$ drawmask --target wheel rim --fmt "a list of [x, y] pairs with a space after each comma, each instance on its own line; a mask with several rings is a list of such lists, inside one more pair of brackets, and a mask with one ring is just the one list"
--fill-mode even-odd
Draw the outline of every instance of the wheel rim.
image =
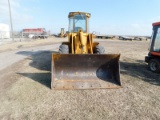
[[156, 71], [158, 66], [157, 65], [155, 62], [153, 62], [150, 64], [150, 68], [152, 71]]

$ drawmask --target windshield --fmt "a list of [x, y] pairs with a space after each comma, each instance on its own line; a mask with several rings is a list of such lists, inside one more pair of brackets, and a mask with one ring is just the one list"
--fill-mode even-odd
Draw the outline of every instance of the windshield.
[[155, 40], [154, 44], [153, 51], [160, 52], [160, 27], [158, 27], [156, 37], [155, 35]]
[[79, 29], [80, 31], [80, 29], [84, 31], [82, 32], [86, 32], [86, 15], [82, 14], [79, 14], [74, 16], [69, 18], [69, 32], [78, 32]]
[[152, 32], [151, 38], [149, 43], [149, 47], [148, 49], [150, 52], [153, 39], [154, 31], [153, 29]]

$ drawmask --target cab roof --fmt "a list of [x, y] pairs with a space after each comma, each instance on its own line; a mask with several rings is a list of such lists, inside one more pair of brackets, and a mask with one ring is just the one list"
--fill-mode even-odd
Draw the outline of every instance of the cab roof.
[[68, 18], [72, 17], [77, 14], [85, 14], [89, 19], [91, 16], [91, 14], [86, 12], [70, 12], [68, 16]]
[[160, 24], [160, 22], [156, 22], [151, 25], [153, 26], [159, 26]]

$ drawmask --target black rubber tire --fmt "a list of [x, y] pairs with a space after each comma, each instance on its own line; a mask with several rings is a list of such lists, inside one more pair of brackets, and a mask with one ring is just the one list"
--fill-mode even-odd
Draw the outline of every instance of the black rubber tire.
[[68, 45], [65, 45], [63, 44], [59, 46], [59, 53], [62, 54], [69, 54], [69, 49]]
[[149, 69], [153, 72], [160, 73], [160, 61], [157, 59], [151, 59], [148, 64]]
[[105, 52], [105, 50], [103, 46], [101, 46], [97, 45], [94, 50], [94, 53], [97, 54], [104, 54]]

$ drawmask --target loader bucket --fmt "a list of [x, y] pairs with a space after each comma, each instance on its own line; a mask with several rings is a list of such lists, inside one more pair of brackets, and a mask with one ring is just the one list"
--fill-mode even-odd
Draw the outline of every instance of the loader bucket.
[[121, 86], [119, 68], [119, 60], [120, 54], [101, 54], [103, 55], [92, 54], [52, 54], [52, 73], [51, 88], [54, 89], [86, 89], [105, 88], [120, 88]]

